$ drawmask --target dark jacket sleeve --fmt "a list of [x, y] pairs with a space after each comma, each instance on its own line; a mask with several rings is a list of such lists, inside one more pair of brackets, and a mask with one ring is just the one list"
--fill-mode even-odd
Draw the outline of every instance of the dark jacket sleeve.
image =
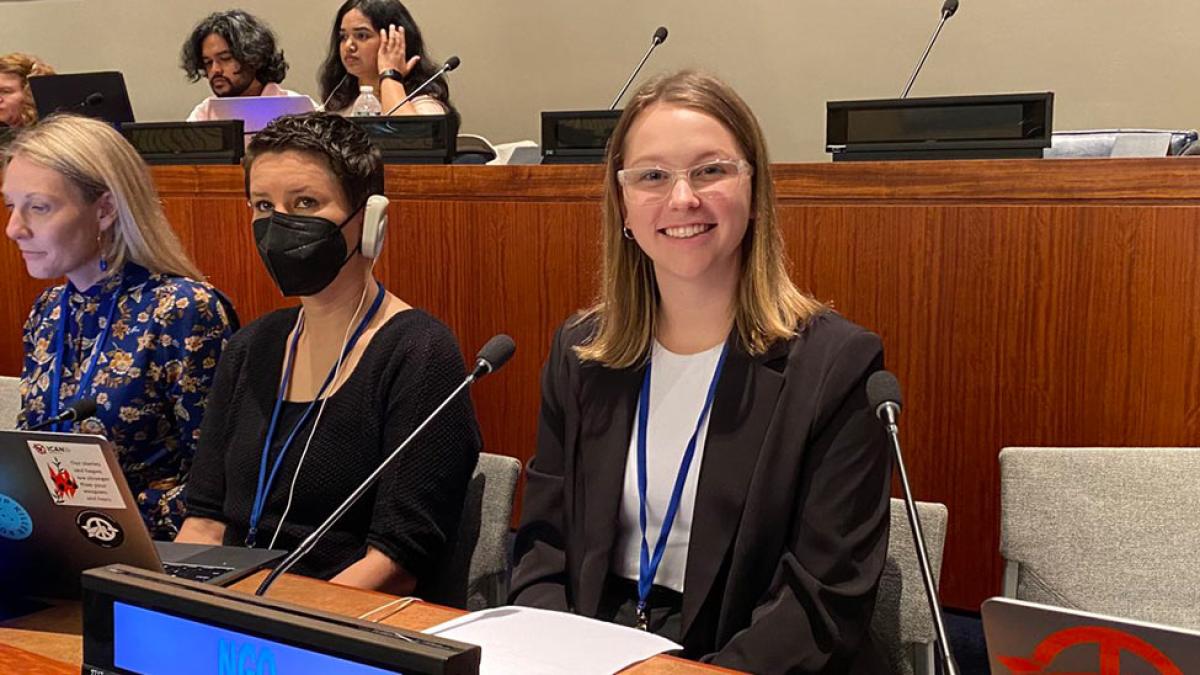
[[[428, 576], [446, 549], [447, 542], [457, 533], [467, 489], [480, 453], [481, 439], [469, 393], [463, 390], [421, 432], [382, 475], [375, 496], [367, 540], [368, 544], [388, 556], [420, 581]], [[434, 322], [427, 340], [410, 350], [393, 376], [388, 397], [380, 458], [381, 462], [407, 438], [466, 377], [462, 355], [454, 338], [442, 324]]]
[[565, 327], [560, 327], [551, 346], [551, 351], [542, 373], [542, 398], [537, 439], [537, 452], [526, 468], [526, 481], [521, 520], [514, 547], [515, 566], [510, 597], [510, 603], [568, 612], [571, 607], [567, 582], [566, 546], [564, 516], [564, 462], [565, 404], [570, 394], [569, 371], [570, 346], [565, 343]]
[[237, 405], [235, 401], [237, 382], [245, 362], [247, 331], [243, 331], [230, 339], [219, 359], [212, 387], [209, 391], [196, 448], [196, 452], [184, 491], [186, 516], [196, 516], [225, 522], [224, 507], [226, 489], [225, 476], [225, 451], [229, 444], [231, 431], [237, 426], [235, 420]]
[[705, 661], [748, 672], [846, 672], [869, 631], [879, 579], [886, 558], [890, 519], [890, 487], [891, 461], [882, 427], [870, 411], [864, 385], [869, 375], [882, 367], [882, 350], [878, 337], [865, 331], [852, 334], [834, 357], [819, 387], [818, 410], [808, 440], [799, 480], [798, 507], [788, 547], [778, 563], [765, 596], [758, 599], [751, 624], [733, 636], [718, 653], [706, 655]]

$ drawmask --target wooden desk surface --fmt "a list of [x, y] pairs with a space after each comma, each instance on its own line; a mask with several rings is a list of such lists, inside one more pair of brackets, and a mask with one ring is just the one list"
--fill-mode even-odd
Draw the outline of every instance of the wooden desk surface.
[[[0, 623], [0, 672], [33, 673], [52, 675], [78, 675], [82, 656], [81, 619], [79, 603], [65, 602], [38, 612]], [[423, 630], [462, 615], [464, 611], [418, 601], [394, 613], [386, 606], [397, 598], [391, 595], [347, 587], [295, 575], [284, 575], [275, 584], [269, 594], [271, 598], [346, 616], [365, 618], [382, 624], [413, 630]], [[729, 673], [733, 671], [669, 656], [656, 656], [621, 672], [639, 675], [673, 675], [689, 673]], [[231, 587], [251, 595], [264, 577], [264, 572], [251, 576]]]

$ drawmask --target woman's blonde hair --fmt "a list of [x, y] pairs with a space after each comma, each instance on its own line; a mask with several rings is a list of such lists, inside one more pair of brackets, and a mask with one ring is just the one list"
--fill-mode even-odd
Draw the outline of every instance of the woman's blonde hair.
[[202, 279], [202, 274], [187, 254], [165, 216], [147, 167], [132, 146], [108, 124], [94, 119], [70, 115], [54, 115], [20, 133], [5, 150], [4, 167], [16, 156], [57, 172], [78, 188], [86, 201], [90, 203], [109, 193], [115, 206], [115, 223], [101, 238], [101, 254], [113, 270], [119, 270], [126, 261], [132, 261], [155, 273]]
[[0, 73], [20, 77], [23, 89], [24, 97], [22, 108], [21, 120], [23, 127], [33, 124], [37, 119], [36, 107], [28, 81], [32, 77], [57, 74], [52, 68], [34, 56], [17, 52], [0, 56]]
[[624, 209], [617, 173], [623, 166], [626, 136], [635, 119], [652, 104], [661, 103], [692, 109], [713, 117], [732, 133], [753, 169], [751, 183], [752, 207], [751, 218], [741, 245], [741, 270], [735, 305], [735, 327], [741, 344], [750, 354], [762, 354], [774, 341], [791, 338], [808, 319], [825, 308], [821, 303], [797, 289], [788, 276], [788, 263], [776, 215], [774, 191], [764, 136], [753, 113], [732, 88], [712, 75], [685, 70], [651, 79], [635, 92], [617, 124], [608, 143], [604, 184], [602, 245], [603, 253], [601, 289], [596, 303], [579, 320], [596, 322], [591, 340], [575, 348], [579, 358], [614, 368], [637, 366], [649, 356], [655, 333], [659, 300], [652, 261], [633, 240], [623, 237]]

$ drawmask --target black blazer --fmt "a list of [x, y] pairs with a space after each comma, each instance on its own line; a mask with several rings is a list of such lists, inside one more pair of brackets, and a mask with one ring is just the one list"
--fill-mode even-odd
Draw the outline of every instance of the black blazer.
[[[869, 626], [888, 543], [891, 460], [882, 428], [869, 408], [865, 391], [866, 377], [883, 366], [881, 339], [830, 311], [814, 318], [797, 336], [756, 357], [741, 349], [735, 334], [717, 389], [699, 476], [682, 603], [682, 640], [686, 656], [756, 673], [876, 673], [888, 670], [870, 641]], [[529, 463], [521, 526], [516, 539], [511, 602], [596, 617], [615, 541], [625, 466], [643, 368], [616, 370], [578, 360], [571, 347], [585, 341], [593, 327], [568, 321], [557, 333], [544, 371], [537, 454]]]

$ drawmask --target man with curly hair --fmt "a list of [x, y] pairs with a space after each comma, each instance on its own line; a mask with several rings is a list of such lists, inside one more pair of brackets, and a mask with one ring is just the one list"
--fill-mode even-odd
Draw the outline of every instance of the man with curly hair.
[[188, 121], [206, 121], [216, 119], [209, 104], [215, 98], [246, 96], [303, 96], [298, 93], [284, 89], [279, 85], [285, 78], [288, 66], [283, 53], [278, 47], [276, 36], [266, 23], [257, 17], [242, 10], [227, 10], [210, 14], [196, 26], [183, 46], [181, 54], [181, 66], [190, 81], [195, 82], [202, 77], [207, 79], [213, 94], [197, 105], [188, 117]]

